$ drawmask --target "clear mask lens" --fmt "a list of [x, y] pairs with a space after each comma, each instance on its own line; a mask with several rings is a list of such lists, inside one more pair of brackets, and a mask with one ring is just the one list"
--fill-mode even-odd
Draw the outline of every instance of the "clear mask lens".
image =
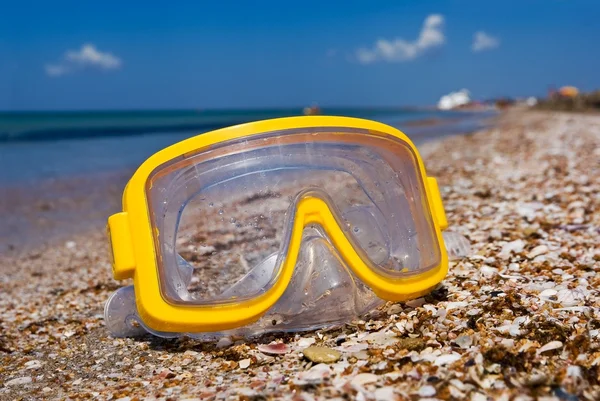
[[[441, 255], [417, 160], [408, 145], [397, 138], [358, 130], [305, 129], [274, 132], [229, 142], [185, 156], [157, 168], [147, 181], [147, 195], [155, 236], [162, 296], [171, 302], [195, 305], [212, 305], [251, 299], [268, 290], [275, 283], [289, 249], [289, 241], [299, 199], [309, 193], [326, 201], [341, 228], [365, 263], [380, 274], [392, 277], [404, 277], [427, 271], [439, 265]], [[320, 274], [318, 262], [334, 261], [347, 278], [320, 278], [324, 286], [332, 287], [333, 281], [355, 283], [356, 279], [318, 226], [309, 228], [317, 231], [319, 240], [305, 235], [296, 270], [308, 270], [316, 277]]]

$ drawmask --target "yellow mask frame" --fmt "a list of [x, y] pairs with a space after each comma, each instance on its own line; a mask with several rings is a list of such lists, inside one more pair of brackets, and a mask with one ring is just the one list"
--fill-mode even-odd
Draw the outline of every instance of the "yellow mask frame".
[[[415, 146], [403, 132], [384, 124], [368, 120], [346, 117], [306, 116], [274, 119], [249, 123], [216, 130], [193, 137], [170, 146], [154, 154], [139, 167], [126, 186], [123, 196], [123, 211], [109, 217], [107, 229], [112, 253], [113, 276], [117, 280], [133, 278], [138, 312], [145, 324], [154, 330], [166, 332], [211, 332], [232, 329], [256, 321], [272, 307], [282, 295], [290, 282], [300, 248], [303, 230], [306, 225], [315, 224], [322, 226], [338, 252], [357, 277], [368, 285], [380, 298], [390, 301], [401, 301], [425, 294], [442, 281], [448, 272], [448, 258], [441, 232], [447, 228], [447, 222], [437, 182], [434, 177], [427, 177], [424, 164]], [[366, 265], [339, 226], [327, 203], [318, 197], [306, 196], [298, 202], [288, 253], [272, 287], [262, 294], [252, 299], [218, 305], [177, 305], [167, 302], [161, 294], [153, 228], [148, 209], [146, 190], [147, 180], [157, 167], [176, 158], [228, 141], [275, 131], [313, 127], [363, 129], [377, 135], [391, 135], [405, 142], [414, 153], [424, 184], [428, 206], [432, 216], [441, 255], [439, 266], [422, 273], [407, 277], [393, 278], [382, 275]]]

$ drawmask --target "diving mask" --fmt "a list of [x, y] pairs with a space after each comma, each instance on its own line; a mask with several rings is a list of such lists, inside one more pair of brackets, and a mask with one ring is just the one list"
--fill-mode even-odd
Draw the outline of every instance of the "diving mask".
[[[147, 331], [163, 337], [186, 335], [205, 339], [227, 335], [251, 336], [267, 332], [308, 330], [339, 324], [364, 315], [386, 301], [401, 301], [424, 295], [442, 281], [448, 270], [448, 256], [441, 231], [448, 227], [436, 179], [427, 176], [421, 159], [413, 143], [400, 131], [380, 123], [353, 118], [311, 116], [269, 120], [235, 126], [199, 135], [171, 146], [151, 156], [135, 173], [124, 190], [123, 211], [108, 218], [108, 229], [113, 258], [113, 273], [116, 280], [133, 278], [133, 286], [123, 287], [110, 297], [105, 309], [105, 321], [113, 336], [133, 336]], [[464, 253], [468, 246], [463, 237], [451, 237], [453, 253]]]

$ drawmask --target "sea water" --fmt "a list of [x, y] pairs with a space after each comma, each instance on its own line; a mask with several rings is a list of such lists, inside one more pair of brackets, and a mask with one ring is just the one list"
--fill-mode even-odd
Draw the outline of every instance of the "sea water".
[[[0, 113], [0, 186], [28, 184], [43, 180], [133, 169], [158, 150], [189, 137], [226, 126], [264, 119], [302, 115], [302, 109], [257, 109], [253, 110], [129, 111], [103, 112], [22, 112]], [[417, 143], [444, 135], [472, 130], [479, 124], [481, 113], [447, 112], [394, 108], [324, 108], [322, 114], [364, 118], [383, 122], [398, 127], [408, 134]], [[427, 127], [403, 126], [406, 122], [432, 119], [450, 123]]]

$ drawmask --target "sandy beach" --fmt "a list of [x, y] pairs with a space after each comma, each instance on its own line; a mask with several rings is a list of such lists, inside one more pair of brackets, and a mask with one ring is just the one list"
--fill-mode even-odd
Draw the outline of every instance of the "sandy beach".
[[[77, 194], [67, 199], [45, 199], [43, 189], [35, 194], [14, 190], [0, 204], [3, 215], [22, 214], [46, 234], [48, 225], [60, 224], [60, 234], [45, 245], [19, 246], [7, 232], [19, 229], [19, 221], [6, 216], [5, 235], [0, 253], [0, 400], [76, 399], [135, 400], [315, 399], [404, 400], [600, 400], [600, 115], [511, 110], [496, 118], [493, 125], [482, 132], [446, 138], [419, 146], [429, 174], [438, 177], [451, 230], [464, 234], [471, 242], [473, 255], [450, 265], [450, 273], [440, 288], [422, 299], [382, 306], [369, 321], [352, 321], [340, 329], [284, 335], [269, 334], [257, 339], [204, 343], [189, 339], [166, 340], [150, 336], [136, 339], [110, 338], [103, 321], [104, 301], [123, 284], [112, 279], [104, 228], [89, 231], [73, 222], [52, 223], [43, 217], [48, 210], [66, 217], [72, 209], [100, 222], [118, 207], [123, 174], [92, 193], [76, 193], [76, 181], [65, 185], [64, 192]], [[310, 346], [327, 347], [328, 357], [304, 350]], [[73, 232], [63, 230], [72, 224]], [[273, 348], [272, 342], [285, 344]]]

